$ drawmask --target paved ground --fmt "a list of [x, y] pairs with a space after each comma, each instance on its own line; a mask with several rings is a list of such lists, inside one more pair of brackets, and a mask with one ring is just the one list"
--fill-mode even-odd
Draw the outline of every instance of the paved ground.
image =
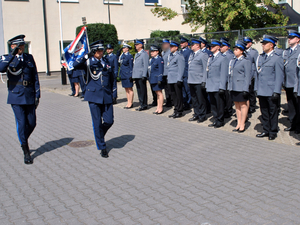
[[166, 118], [167, 113], [162, 116], [155, 116], [149, 112], [138, 112], [120, 109], [124, 102], [115, 106], [115, 123], [108, 133], [106, 138], [110, 155], [108, 159], [101, 158], [95, 146], [77, 148], [71, 147], [75, 142], [93, 140], [92, 124], [87, 103], [66, 95], [68, 86], [60, 87], [57, 77], [41, 79], [43, 87], [42, 97], [38, 112], [38, 120], [37, 127], [30, 139], [30, 145], [34, 159], [34, 165], [24, 165], [15, 129], [14, 118], [11, 108], [6, 103], [7, 90], [5, 85], [0, 85], [0, 224], [127, 224], [274, 224], [300, 224], [300, 190], [299, 171], [300, 149], [290, 143], [284, 144], [258, 139], [249, 134], [242, 135], [229, 132], [225, 129], [215, 129], [202, 125], [184, 122], [185, 118], [178, 120]]

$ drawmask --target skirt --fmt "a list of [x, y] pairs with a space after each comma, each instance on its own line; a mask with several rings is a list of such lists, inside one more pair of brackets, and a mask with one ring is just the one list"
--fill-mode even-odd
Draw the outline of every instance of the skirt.
[[121, 81], [123, 89], [124, 88], [132, 88], [133, 86], [133, 82], [132, 82], [128, 79], [122, 79]]
[[231, 91], [230, 94], [231, 92], [231, 97], [233, 102], [244, 102], [249, 100], [248, 96], [246, 99], [243, 95], [243, 92]]
[[78, 77], [72, 77], [71, 82], [74, 83], [80, 83], [80, 78]]
[[151, 84], [151, 87], [153, 91], [162, 91], [160, 90], [164, 89], [164, 85], [163, 84], [159, 85], [157, 83], [155, 84]]

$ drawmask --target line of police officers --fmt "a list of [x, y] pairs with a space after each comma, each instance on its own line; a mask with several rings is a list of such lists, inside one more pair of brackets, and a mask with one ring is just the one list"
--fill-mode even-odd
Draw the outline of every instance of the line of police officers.
[[[265, 34], [262, 41], [263, 53], [259, 55], [251, 46], [253, 42], [249, 36], [235, 42], [234, 53], [230, 50], [229, 40], [225, 38], [218, 40], [213, 39], [210, 44], [203, 38], [191, 39], [191, 49], [187, 39], [181, 38], [182, 51], [178, 51], [180, 43], [164, 39], [162, 45], [162, 53], [159, 46], [151, 46], [151, 60], [145, 50], [143, 40], [136, 40], [135, 45], [137, 52], [134, 58], [129, 52], [131, 46], [123, 44], [123, 53], [118, 57], [112, 53], [113, 49], [112, 45], [107, 45], [107, 54], [104, 58], [104, 48], [102, 40], [90, 44], [91, 52], [87, 55], [74, 62], [74, 70], [81, 70], [83, 65], [87, 68], [86, 76], [86, 89], [84, 98], [89, 104], [97, 148], [101, 151], [102, 157], [108, 158], [104, 137], [114, 121], [113, 112], [113, 103], [116, 98], [116, 80], [118, 72], [118, 61], [120, 65], [120, 74], [122, 85], [126, 91], [128, 103], [125, 109], [132, 108], [133, 96], [133, 83], [135, 82], [137, 89], [140, 106], [137, 111], [147, 110], [147, 91], [146, 80], [150, 81], [154, 101], [153, 105], [157, 105], [157, 109], [154, 113], [158, 115], [163, 113], [163, 99], [162, 90], [165, 89], [166, 101], [166, 106], [174, 105], [174, 113], [168, 117], [178, 118], [183, 116], [183, 112], [191, 102], [195, 113], [188, 121], [196, 121], [200, 123], [206, 120], [206, 115], [212, 111], [214, 122], [208, 126], [217, 128], [224, 125], [224, 117], [232, 116], [232, 102], [235, 102], [238, 125], [233, 131], [238, 132], [244, 132], [247, 115], [255, 111], [256, 97], [258, 98], [262, 116], [263, 132], [255, 136], [260, 137], [268, 137], [270, 141], [276, 138], [278, 130], [278, 117], [280, 106], [280, 98], [282, 85], [286, 92], [288, 107], [290, 126], [284, 130], [300, 133], [300, 103], [300, 49], [299, 45], [300, 33], [290, 29], [288, 36], [289, 48], [284, 51], [276, 47], [278, 38]], [[0, 63], [0, 72], [6, 72], [8, 77], [8, 98], [7, 103], [11, 105], [15, 115], [17, 132], [24, 155], [24, 164], [33, 164], [28, 144], [28, 140], [36, 125], [36, 109], [39, 104], [40, 89], [37, 69], [32, 55], [24, 53], [25, 47], [24, 35], [19, 35], [9, 40], [12, 50], [10, 54], [1, 56]]]

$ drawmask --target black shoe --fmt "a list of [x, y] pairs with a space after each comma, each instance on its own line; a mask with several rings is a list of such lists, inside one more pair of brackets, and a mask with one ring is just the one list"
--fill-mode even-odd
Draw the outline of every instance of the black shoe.
[[191, 107], [190, 106], [186, 106], [182, 109], [185, 111], [187, 111], [191, 109]]
[[215, 128], [219, 128], [224, 126], [224, 123], [215, 123], [217, 124], [213, 127]]
[[124, 107], [124, 109], [128, 109], [133, 108], [133, 105], [129, 106], [131, 107]]
[[249, 112], [247, 113], [255, 113], [257, 111], [254, 109], [249, 109]]
[[193, 116], [193, 117], [188, 120], [190, 121], [195, 121], [199, 119], [198, 116]]
[[239, 131], [239, 127], [238, 129], [233, 129], [232, 132], [238, 132]]
[[27, 164], [33, 164], [33, 161], [30, 155], [30, 152], [28, 144], [24, 145], [21, 145], [22, 149], [24, 153], [24, 163]]
[[269, 136], [269, 134], [265, 132], [263, 132], [261, 133], [256, 135], [256, 137], [259, 137], [260, 138]]
[[296, 134], [300, 134], [300, 131], [296, 130], [293, 132]]
[[205, 121], [207, 119], [204, 117], [200, 118], [197, 120], [197, 123], [201, 123]]
[[289, 113], [289, 110], [286, 109], [281, 112], [285, 114]]
[[238, 133], [241, 133], [245, 132], [245, 127], [243, 130], [239, 130]]
[[149, 106], [153, 107], [157, 106], [157, 102], [153, 101]]
[[71, 94], [68, 95], [70, 96], [74, 96], [76, 94], [73, 93]]
[[183, 113], [177, 113], [173, 116], [174, 120], [175, 118], [179, 118], [183, 116]]
[[139, 108], [135, 110], [137, 111], [142, 111], [147, 110], [147, 107], [139, 107]]
[[80, 99], [83, 99], [84, 97], [85, 96], [80, 96]]
[[173, 114], [169, 115], [169, 118], [173, 118], [176, 114], [175, 111]]
[[285, 128], [284, 131], [292, 131], [296, 130], [292, 127], [287, 127], [289, 128]]
[[157, 112], [153, 114], [158, 115], [159, 115], [164, 113], [163, 109], [161, 112]]
[[106, 149], [102, 149], [104, 150], [101, 150], [101, 156], [104, 158], [108, 158], [109, 157], [108, 153]]
[[216, 124], [216, 122], [213, 123], [208, 125], [208, 127], [214, 127]]
[[298, 146], [300, 146], [300, 142], [299, 142], [295, 144]]
[[113, 104], [117, 104], [117, 99], [115, 97], [113, 100]]
[[278, 135], [273, 135], [275, 134], [271, 135], [270, 135], [268, 139], [269, 140], [275, 140], [277, 136]]

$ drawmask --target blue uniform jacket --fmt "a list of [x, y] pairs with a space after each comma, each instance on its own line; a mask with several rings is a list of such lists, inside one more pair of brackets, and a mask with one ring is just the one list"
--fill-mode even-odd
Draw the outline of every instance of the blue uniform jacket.
[[[109, 64], [108, 60], [104, 58], [102, 58], [104, 65], [102, 65], [101, 60], [96, 59], [95, 57], [90, 57], [87, 61], [88, 72], [87, 77], [88, 80], [85, 93], [84, 100], [87, 101], [99, 104], [112, 104], [113, 100], [113, 87], [114, 75]], [[101, 76], [97, 79], [93, 79], [93, 76], [95, 76], [99, 75]]]
[[126, 79], [130, 79], [128, 78], [132, 77], [133, 61], [133, 56], [129, 53], [124, 54], [124, 52], [120, 57], [119, 61], [120, 63], [120, 75], [121, 79], [125, 80]]
[[118, 60], [116, 55], [112, 53], [110, 54], [105, 56], [105, 57], [108, 61], [111, 66], [111, 68], [114, 74], [115, 80], [118, 76]]
[[244, 92], [249, 92], [249, 88], [251, 80], [251, 63], [248, 59], [243, 56], [242, 56], [238, 59], [232, 59], [229, 64], [229, 73], [228, 86], [228, 90], [233, 91], [241, 92], [246, 91]]
[[132, 78], [141, 79], [139, 78], [147, 77], [148, 69], [149, 60], [149, 56], [147, 52], [144, 50], [142, 50], [138, 53], [136, 53], [134, 61], [134, 64], [132, 72]]
[[254, 90], [257, 91], [257, 95], [259, 96], [263, 96], [270, 97], [272, 96], [274, 92], [280, 94], [281, 94], [282, 82], [283, 84], [284, 76], [284, 65], [282, 56], [281, 56], [276, 53], [272, 52], [267, 58], [265, 61], [265, 53], [262, 53], [257, 59], [256, 67], [257, 69], [257, 74], [255, 78], [255, 83]]
[[284, 62], [284, 69], [285, 75], [284, 82], [284, 86], [288, 88], [293, 88], [295, 83], [295, 79], [297, 75], [298, 71], [297, 62], [298, 55], [300, 54], [300, 47], [298, 44], [290, 54], [291, 49], [289, 48], [288, 48], [284, 51], [282, 55]]
[[256, 61], [259, 54], [257, 50], [252, 48], [252, 47], [247, 50], [245, 52], [247, 56], [247, 59], [250, 60], [251, 64], [252, 62], [252, 66], [250, 67], [252, 67], [251, 76], [253, 78], [257, 76], [256, 65]]
[[177, 52], [169, 54], [167, 63], [168, 69], [168, 77], [167, 75], [168, 84], [173, 84], [179, 82], [177, 81], [183, 82], [183, 77], [185, 69], [185, 61], [183, 56], [177, 51]]
[[149, 80], [150, 84], [157, 84], [158, 82], [163, 80], [164, 62], [163, 58], [159, 56], [156, 57], [151, 59], [150, 60], [149, 65], [150, 71], [149, 76], [150, 74]]
[[82, 76], [84, 76], [86, 73], [87, 68], [86, 67], [85, 63], [86, 59], [84, 57], [80, 57], [82, 58], [78, 58], [75, 62], [74, 60], [73, 67], [74, 67], [72, 77], [75, 78]]
[[[40, 98], [40, 87], [38, 75], [36, 65], [33, 56], [29, 54], [23, 53], [23, 60], [19, 60], [16, 56], [12, 56], [11, 54], [1, 56], [0, 63], [0, 72], [7, 72], [8, 80], [9, 80], [7, 104], [28, 105], [35, 104], [35, 98]], [[25, 86], [22, 83], [23, 81], [27, 81], [29, 85]], [[22, 72], [17, 76], [17, 71]], [[13, 60], [8, 64], [11, 59]], [[16, 75], [13, 75], [14, 72]]]
[[300, 79], [300, 54], [299, 54], [296, 62], [297, 70], [297, 75], [295, 79], [294, 89], [294, 93], [297, 93], [297, 96], [300, 96], [300, 81], [299, 83]]
[[185, 78], [188, 77], [188, 64], [190, 55], [193, 51], [189, 48], [187, 47], [183, 49], [179, 52], [183, 55], [183, 56], [185, 60], [185, 68], [183, 77]]
[[208, 55], [205, 49], [200, 49], [193, 57], [193, 52], [190, 56], [189, 62], [188, 67], [189, 65], [188, 74], [188, 83], [191, 84], [200, 84], [204, 82], [205, 82], [204, 76], [206, 68], [207, 68]]
[[207, 67], [205, 71], [205, 75], [204, 76], [206, 80], [206, 91], [209, 92], [218, 92], [220, 89], [225, 90], [228, 76], [229, 61], [228, 60], [220, 51], [212, 60], [212, 54], [208, 60]]

